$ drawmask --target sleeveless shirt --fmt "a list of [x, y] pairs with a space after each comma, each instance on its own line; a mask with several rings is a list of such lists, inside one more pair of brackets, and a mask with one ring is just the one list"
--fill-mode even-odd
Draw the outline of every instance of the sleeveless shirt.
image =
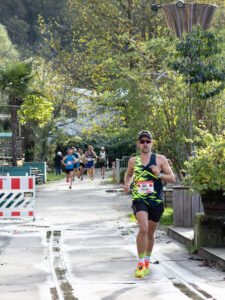
[[135, 162], [134, 171], [133, 196], [133, 201], [136, 200], [143, 201], [147, 204], [151, 206], [155, 206], [161, 204], [163, 201], [163, 185], [159, 177], [158, 177], [151, 171], [150, 166], [155, 165], [156, 165], [156, 155], [155, 153], [151, 153], [151, 155], [149, 163], [145, 166], [142, 165], [141, 160], [141, 156], [137, 156]]

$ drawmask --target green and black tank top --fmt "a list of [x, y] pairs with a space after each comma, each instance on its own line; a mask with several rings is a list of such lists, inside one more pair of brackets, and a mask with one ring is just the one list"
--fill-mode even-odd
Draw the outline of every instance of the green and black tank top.
[[152, 152], [149, 163], [145, 166], [142, 165], [141, 160], [141, 156], [137, 156], [136, 159], [134, 169], [134, 173], [133, 194], [133, 201], [136, 200], [143, 201], [147, 204], [151, 206], [155, 206], [161, 204], [163, 201], [163, 185], [160, 179], [153, 173], [152, 172], [150, 168], [151, 165], [156, 165], [156, 154]]

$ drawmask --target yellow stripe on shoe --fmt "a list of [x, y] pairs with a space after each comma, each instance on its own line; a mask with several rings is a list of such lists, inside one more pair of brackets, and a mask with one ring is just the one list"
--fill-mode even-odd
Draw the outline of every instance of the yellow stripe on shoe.
[[135, 277], [138, 278], [143, 278], [145, 275], [146, 270], [145, 268], [145, 264], [141, 263], [138, 263], [138, 265], [137, 269], [135, 273]]

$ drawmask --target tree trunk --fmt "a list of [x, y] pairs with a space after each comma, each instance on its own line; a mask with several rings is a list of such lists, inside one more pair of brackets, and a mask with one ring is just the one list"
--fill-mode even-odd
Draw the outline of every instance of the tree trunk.
[[[13, 166], [17, 166], [17, 107], [15, 106], [11, 106], [10, 110], [11, 114], [11, 120], [12, 138], [12, 164]], [[10, 104], [13, 105], [17, 104], [16, 103], [15, 99], [14, 101], [13, 99]]]
[[33, 159], [35, 163], [37, 160], [37, 125], [34, 125], [33, 131], [34, 133], [34, 152]]

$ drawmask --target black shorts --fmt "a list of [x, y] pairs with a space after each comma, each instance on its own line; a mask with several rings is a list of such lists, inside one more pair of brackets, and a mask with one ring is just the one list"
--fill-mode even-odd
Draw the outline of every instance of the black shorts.
[[100, 169], [101, 168], [106, 166], [106, 163], [104, 162], [99, 162]]
[[69, 173], [74, 171], [74, 169], [65, 169], [67, 175], [68, 173], [69, 175]]
[[81, 163], [80, 161], [79, 165], [84, 168], [85, 168], [85, 163]]
[[134, 200], [132, 206], [135, 215], [136, 217], [136, 213], [140, 211], [146, 211], [148, 214], [148, 220], [150, 220], [154, 222], [159, 222], [160, 218], [163, 213], [164, 209], [164, 204], [162, 203], [158, 205], [154, 206], [147, 205], [144, 201]]

